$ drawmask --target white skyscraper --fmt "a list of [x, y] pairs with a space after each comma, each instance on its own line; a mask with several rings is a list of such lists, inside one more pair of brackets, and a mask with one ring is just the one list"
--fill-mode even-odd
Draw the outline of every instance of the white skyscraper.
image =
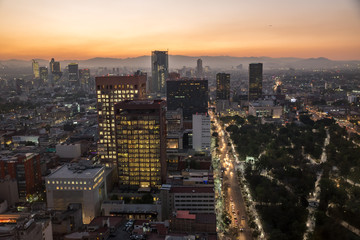
[[210, 126], [210, 116], [207, 114], [194, 114], [192, 119], [193, 131], [193, 149], [197, 151], [201, 151], [210, 152], [211, 139]]

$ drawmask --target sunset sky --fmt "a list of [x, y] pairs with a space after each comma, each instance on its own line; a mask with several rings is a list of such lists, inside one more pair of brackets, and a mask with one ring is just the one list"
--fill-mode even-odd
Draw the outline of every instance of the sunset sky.
[[111, 57], [122, 58], [149, 55], [152, 50], [169, 50], [169, 54], [176, 55], [203, 56], [208, 55], [289, 57], [323, 57], [342, 60], [360, 60], [360, 0], [205, 0], [59, 0], [55, 1], [45, 0], [0, 0], [0, 59], [29, 59], [36, 58], [49, 59], [54, 56], [57, 60], [74, 59], [86, 59], [94, 57]]

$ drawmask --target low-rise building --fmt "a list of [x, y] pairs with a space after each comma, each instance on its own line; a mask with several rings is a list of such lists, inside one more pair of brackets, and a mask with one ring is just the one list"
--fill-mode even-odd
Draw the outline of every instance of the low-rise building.
[[215, 195], [213, 185], [205, 186], [189, 186], [169, 185], [163, 184], [161, 190], [162, 215], [162, 220], [168, 219], [177, 211], [189, 211], [190, 214], [200, 213], [211, 214], [215, 214]]
[[18, 191], [17, 182], [15, 179], [11, 179], [10, 176], [8, 176], [4, 179], [0, 179], [0, 194], [1, 198], [7, 201], [8, 206], [12, 206], [16, 204], [15, 203], [19, 202], [19, 196]]
[[210, 234], [216, 236], [216, 216], [214, 213], [210, 214], [204, 214], [200, 213], [194, 214], [190, 214], [189, 211], [177, 211], [172, 217], [170, 223], [170, 228], [171, 232], [196, 233], [205, 233]]
[[45, 178], [48, 208], [56, 210], [65, 210], [70, 203], [78, 203], [82, 204], [83, 223], [87, 224], [95, 217], [100, 215], [101, 202], [105, 199], [106, 195], [105, 174], [105, 167], [97, 165], [92, 165], [86, 162], [80, 162], [75, 164], [70, 164], [64, 165]]
[[61, 239], [63, 239], [64, 235], [65, 235], [78, 230], [83, 226], [82, 213], [82, 208], [81, 204], [70, 204], [67, 209], [62, 211], [58, 210], [52, 211], [51, 216], [52, 214], [52, 220], [53, 232], [54, 240]]
[[152, 204], [125, 204], [125, 202], [121, 200], [115, 200], [113, 201], [104, 201], [102, 205], [102, 211], [103, 215], [108, 216], [121, 216], [126, 218], [127, 219], [142, 219], [157, 220], [161, 219], [161, 204], [157, 202], [158, 203]]
[[12, 179], [16, 179], [17, 183], [19, 199], [25, 200], [28, 195], [36, 192], [41, 186], [42, 181], [41, 179], [41, 175], [40, 154], [36, 153], [16, 153], [9, 151], [2, 151], [0, 154], [0, 179], [5, 179], [8, 175]]
[[77, 158], [81, 156], [81, 144], [79, 143], [75, 144], [57, 144], [56, 147], [56, 155], [57, 155], [61, 158]]
[[265, 117], [280, 118], [283, 114], [283, 107], [274, 105], [274, 101], [270, 100], [263, 100], [265, 101], [249, 102], [249, 115], [255, 116], [258, 117]]
[[0, 214], [0, 240], [29, 240], [27, 239], [35, 240], [53, 240], [52, 233], [52, 226], [51, 221], [49, 216], [42, 216], [35, 214], [25, 213], [17, 213], [13, 214]]

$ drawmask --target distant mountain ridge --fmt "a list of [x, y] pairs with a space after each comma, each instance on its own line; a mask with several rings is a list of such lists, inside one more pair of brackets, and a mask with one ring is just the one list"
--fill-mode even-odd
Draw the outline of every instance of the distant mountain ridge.
[[[201, 58], [203, 62], [203, 67], [208, 66], [214, 69], [232, 69], [241, 64], [243, 65], [243, 69], [247, 69], [248, 63], [260, 62], [264, 64], [264, 69], [296, 68], [297, 69], [302, 68], [306, 69], [325, 68], [342, 67], [346, 65], [353, 66], [360, 66], [360, 60], [341, 61], [328, 59], [323, 57], [315, 58], [294, 58], [290, 57], [282, 58], [260, 57], [242, 57], [220, 56], [201, 56], [197, 57], [178, 55], [169, 55], [169, 66], [171, 70], [183, 68], [183, 66], [195, 68], [197, 59]], [[85, 60], [66, 60], [60, 61], [62, 69], [70, 63], [77, 62], [80, 68], [85, 68], [106, 67], [110, 68], [117, 67], [122, 67], [137, 68], [146, 70], [151, 68], [151, 56], [138, 56], [140, 57], [126, 58], [111, 58], [97, 57]], [[3, 68], [31, 68], [31, 61], [12, 59], [8, 60], [0, 60], [0, 66]], [[49, 66], [49, 60], [37, 59], [40, 66]]]

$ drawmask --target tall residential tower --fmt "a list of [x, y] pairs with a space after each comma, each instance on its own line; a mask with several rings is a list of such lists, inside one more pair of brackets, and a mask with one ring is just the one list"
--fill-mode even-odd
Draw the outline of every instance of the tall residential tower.
[[222, 73], [218, 73], [216, 76], [216, 100], [230, 100], [230, 74]]
[[197, 62], [196, 73], [196, 77], [198, 78], [202, 78], [203, 76], [203, 72], [202, 59], [198, 59]]
[[262, 91], [263, 71], [263, 64], [261, 63], [251, 63], [249, 66], [249, 87], [248, 100], [251, 101], [255, 101], [262, 97]]

